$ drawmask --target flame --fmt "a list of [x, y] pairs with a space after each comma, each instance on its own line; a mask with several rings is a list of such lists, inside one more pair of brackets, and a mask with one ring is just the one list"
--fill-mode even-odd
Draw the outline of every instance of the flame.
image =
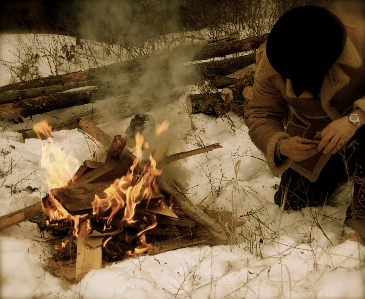
[[[156, 177], [161, 176], [162, 170], [157, 169], [156, 162], [151, 155], [147, 164], [142, 167], [141, 164], [143, 147], [149, 147], [141, 134], [137, 133], [135, 137], [136, 143], [135, 149], [136, 157], [126, 174], [120, 178], [116, 179], [104, 192], [105, 196], [101, 197], [96, 194], [92, 203], [92, 210], [93, 215], [104, 220], [104, 230], [112, 224], [113, 218], [118, 211], [124, 209], [121, 221], [124, 226], [133, 225], [136, 221], [134, 219], [136, 206], [143, 201], [147, 200], [147, 206], [153, 195], [159, 191], [156, 181]], [[41, 167], [47, 170], [46, 180], [47, 180], [49, 191], [48, 199], [43, 202], [42, 209], [49, 217], [50, 221], [64, 219], [73, 225], [73, 233], [77, 238], [79, 231], [80, 221], [90, 217], [87, 215], [81, 215], [73, 216], [67, 212], [54, 196], [52, 189], [67, 186], [81, 163], [70, 154], [67, 156], [60, 146], [53, 143], [53, 139], [48, 139], [42, 146], [42, 154]], [[156, 216], [148, 220], [143, 220], [147, 223], [143, 230], [136, 235], [138, 239], [138, 245], [133, 252], [126, 253], [128, 255], [140, 254], [151, 250], [152, 246], [146, 242], [145, 232], [157, 226]], [[33, 126], [39, 138], [43, 135], [51, 137], [51, 128], [45, 120]], [[156, 127], [155, 134], [160, 134], [167, 130], [169, 123], [166, 121]], [[90, 219], [86, 219], [87, 233], [92, 231], [91, 223]], [[106, 246], [110, 238], [104, 242], [103, 246]], [[63, 244], [59, 249], [64, 248], [65, 244]]]
[[42, 134], [45, 138], [49, 138], [52, 137], [51, 133], [52, 129], [53, 128], [49, 125], [47, 120], [45, 119], [33, 125], [33, 129], [37, 135], [38, 139], [42, 139]]
[[169, 126], [169, 122], [166, 120], [164, 121], [160, 124], [156, 126], [155, 131], [155, 135], [157, 135], [161, 134], [166, 131], [167, 131], [167, 130]]
[[[149, 161], [141, 171], [142, 150], [146, 145], [144, 138], [139, 132], [135, 137], [135, 147], [133, 150], [136, 156], [132, 165], [126, 175], [114, 181], [104, 192], [107, 197], [101, 198], [96, 195], [92, 203], [93, 209], [93, 214], [103, 217], [108, 210], [107, 226], [111, 224], [113, 217], [120, 209], [124, 208], [124, 215], [121, 221], [125, 226], [135, 224], [134, 216], [137, 204], [145, 200], [149, 201], [155, 193], [159, 192], [155, 177], [162, 175], [162, 170], [157, 169], [156, 162], [150, 154]], [[145, 232], [157, 226], [157, 218], [154, 216], [151, 223], [135, 236], [139, 238], [138, 245], [133, 252], [127, 252], [127, 256], [144, 253], [151, 250], [152, 246], [146, 242]], [[155, 130], [160, 134], [168, 128], [168, 122], [165, 122]], [[103, 243], [104, 248], [110, 240], [110, 238]]]
[[[47, 171], [45, 178], [48, 185], [49, 195], [47, 200], [43, 201], [42, 208], [43, 212], [49, 217], [50, 221], [63, 219], [73, 224], [73, 232], [76, 237], [79, 229], [79, 218], [85, 216], [83, 215], [73, 216], [67, 212], [64, 208], [54, 197], [52, 189], [66, 186], [73, 176], [73, 175], [77, 170], [80, 164], [78, 160], [73, 157], [71, 153], [68, 155], [63, 151], [61, 147], [53, 142], [53, 139], [43, 140], [42, 149], [41, 167]], [[37, 133], [37, 137], [41, 139], [42, 135], [46, 137], [52, 137], [51, 132], [52, 128], [45, 119], [34, 125], [33, 130]]]

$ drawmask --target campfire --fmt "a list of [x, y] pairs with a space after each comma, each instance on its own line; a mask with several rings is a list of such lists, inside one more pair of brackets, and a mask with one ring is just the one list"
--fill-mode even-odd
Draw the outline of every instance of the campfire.
[[[46, 121], [36, 124], [33, 128], [39, 138], [43, 139], [41, 167], [47, 170], [46, 178], [49, 188], [48, 194], [40, 203], [1, 217], [0, 222], [0, 229], [42, 215], [45, 220], [44, 229], [57, 231], [64, 236], [63, 241], [53, 247], [59, 252], [69, 251], [77, 243], [75, 279], [79, 281], [92, 269], [101, 268], [103, 263], [116, 261], [124, 258], [147, 253], [152, 254], [203, 243], [212, 238], [222, 242], [227, 240], [226, 233], [218, 223], [193, 204], [181, 191], [165, 182], [162, 177], [163, 165], [193, 155], [219, 148], [219, 143], [194, 150], [166, 156], [166, 148], [155, 148], [149, 155], [148, 159], [143, 159], [143, 152], [150, 145], [138, 131], [135, 135], [134, 147], [131, 151], [126, 147], [127, 142], [120, 134], [112, 138], [87, 119], [80, 119], [79, 126], [107, 149], [105, 162], [86, 161], [82, 164], [70, 155], [66, 156], [58, 145], [53, 142], [51, 128]], [[168, 123], [164, 121], [155, 131], [156, 136], [168, 129]], [[53, 265], [53, 271], [56, 272], [57, 266]]]

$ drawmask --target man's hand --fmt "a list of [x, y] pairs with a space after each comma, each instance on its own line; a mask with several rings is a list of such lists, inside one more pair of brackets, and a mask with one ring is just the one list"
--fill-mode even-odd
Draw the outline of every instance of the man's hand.
[[356, 128], [353, 124], [349, 122], [347, 116], [336, 120], [327, 125], [322, 131], [321, 134], [322, 139], [318, 147], [319, 150], [323, 150], [323, 154], [327, 154], [329, 153], [334, 154], [338, 152], [349, 140], [356, 132]]
[[279, 150], [281, 155], [285, 156], [294, 161], [297, 162], [305, 160], [318, 153], [319, 151], [316, 144], [308, 144], [302, 143], [307, 139], [299, 137], [300, 136], [296, 136], [285, 139], [281, 141]]

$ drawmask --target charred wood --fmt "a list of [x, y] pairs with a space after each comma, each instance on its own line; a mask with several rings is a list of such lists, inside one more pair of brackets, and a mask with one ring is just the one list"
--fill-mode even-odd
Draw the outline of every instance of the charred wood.
[[[192, 204], [190, 200], [184, 195], [180, 193], [167, 184], [161, 177], [158, 177], [158, 183], [161, 192], [167, 197], [171, 197], [173, 202], [177, 206], [181, 208], [184, 214], [196, 222], [211, 233], [215, 237], [222, 242], [224, 242], [227, 240], [227, 236], [221, 227], [212, 219], [199, 209], [199, 208]], [[120, 157], [121, 161], [127, 164], [131, 165], [136, 157], [132, 153], [125, 149]], [[104, 134], [98, 134], [98, 136], [102, 136], [101, 140], [98, 140], [105, 146], [109, 146], [111, 137], [106, 138], [107, 135], [104, 131]], [[92, 132], [98, 131], [102, 129], [95, 129], [96, 125], [90, 124], [85, 128]], [[136, 165], [136, 169], [142, 172], [144, 166], [140, 163]], [[104, 144], [103, 142], [109, 141]]]

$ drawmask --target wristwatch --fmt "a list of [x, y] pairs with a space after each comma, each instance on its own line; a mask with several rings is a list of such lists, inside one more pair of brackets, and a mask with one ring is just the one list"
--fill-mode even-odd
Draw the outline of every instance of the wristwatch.
[[357, 129], [361, 126], [360, 119], [358, 115], [354, 113], [352, 113], [348, 115], [348, 118], [349, 122], [353, 124]]

